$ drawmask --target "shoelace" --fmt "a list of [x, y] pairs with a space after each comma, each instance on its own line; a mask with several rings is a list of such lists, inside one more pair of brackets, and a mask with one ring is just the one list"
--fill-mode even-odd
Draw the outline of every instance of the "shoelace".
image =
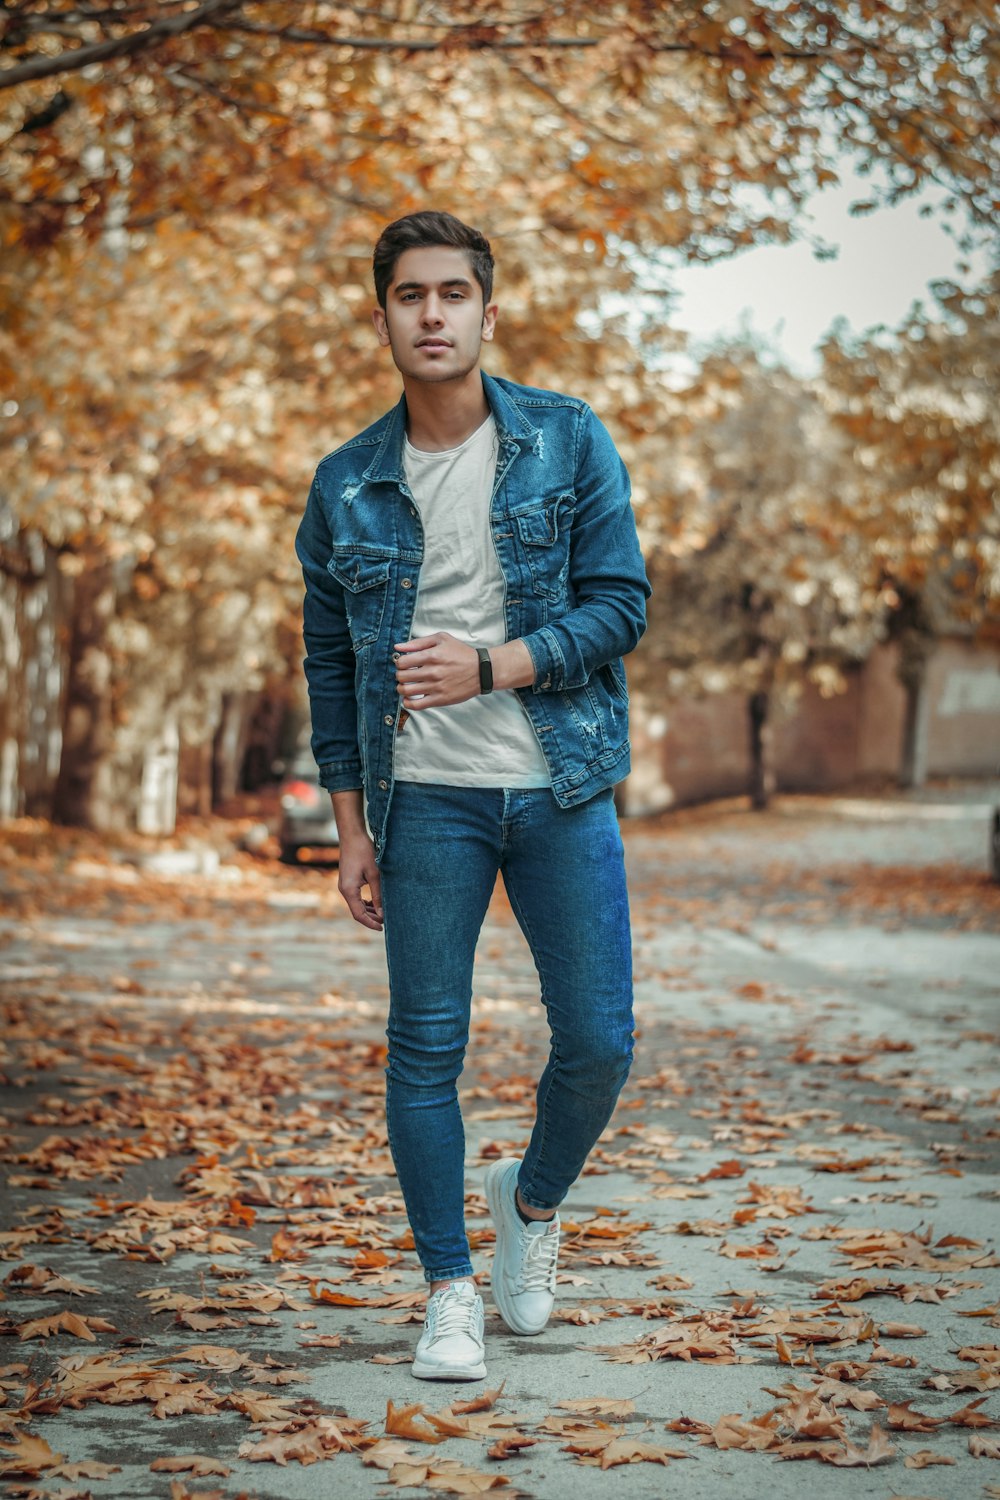
[[475, 1297], [468, 1299], [457, 1294], [444, 1296], [435, 1307], [433, 1337], [445, 1337], [457, 1334], [473, 1334], [478, 1309]]
[[558, 1227], [553, 1226], [541, 1234], [534, 1234], [529, 1236], [518, 1284], [518, 1291], [554, 1291], [556, 1268], [560, 1235]]

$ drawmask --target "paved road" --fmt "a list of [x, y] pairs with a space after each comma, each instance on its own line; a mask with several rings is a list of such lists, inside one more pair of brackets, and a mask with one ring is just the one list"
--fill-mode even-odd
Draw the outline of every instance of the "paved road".
[[[789, 1494], [963, 1497], [1000, 1482], [998, 1462], [968, 1449], [1000, 1432], [961, 1423], [1000, 1418], [997, 1070], [1000, 892], [987, 881], [981, 797], [948, 795], [915, 805], [787, 801], [763, 818], [719, 807], [626, 830], [634, 905], [638, 1032], [636, 1067], [616, 1118], [568, 1203], [559, 1314], [541, 1339], [517, 1339], [488, 1317], [488, 1387], [502, 1386], [492, 1433], [407, 1446], [424, 1468], [390, 1474], [331, 1449], [331, 1413], [381, 1435], [388, 1401], [439, 1410], [470, 1391], [414, 1382], [408, 1372], [419, 1282], [387, 1157], [379, 1106], [386, 985], [380, 941], [349, 923], [325, 870], [286, 871], [241, 858], [204, 877], [154, 878], [134, 864], [18, 824], [1, 845], [0, 979], [7, 1002], [4, 1108], [7, 1159], [5, 1361], [45, 1384], [27, 1427], [68, 1459], [119, 1466], [103, 1479], [41, 1469], [40, 1489], [136, 1499], [193, 1492], [274, 1500], [397, 1493], [393, 1481], [413, 1477], [468, 1493], [502, 1473], [507, 1493], [693, 1497]], [[479, 950], [472, 1048], [465, 1077], [470, 1219], [486, 1289], [492, 1238], [480, 1191], [486, 1164], [524, 1142], [544, 1043], [530, 963], [505, 900], [497, 894]], [[284, 1466], [237, 1457], [242, 1443], [296, 1440], [328, 1457]], [[149, 1464], [182, 1454], [223, 1459], [228, 1476], [180, 1479]], [[82, 1338], [73, 1324], [22, 1340], [26, 1323], [64, 1311], [100, 1321]], [[825, 1460], [718, 1443], [764, 1440], [830, 1446]], [[487, 1446], [514, 1428], [537, 1442], [502, 1462], [486, 1457]], [[25, 1374], [13, 1371], [5, 1416], [23, 1406]], [[924, 1450], [953, 1462], [913, 1472], [903, 1462]], [[47, 1269], [92, 1288], [78, 1296], [44, 1280]], [[281, 1396], [284, 1418], [258, 1402]], [[595, 1416], [559, 1404], [591, 1401]]]

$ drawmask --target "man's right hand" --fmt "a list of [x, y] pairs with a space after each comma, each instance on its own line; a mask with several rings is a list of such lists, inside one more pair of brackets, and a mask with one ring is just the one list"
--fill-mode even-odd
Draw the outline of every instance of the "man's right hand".
[[358, 792], [334, 792], [332, 799], [340, 836], [340, 859], [338, 889], [345, 900], [355, 921], [373, 931], [382, 931], [383, 925], [380, 878], [373, 844], [364, 823], [362, 793]]

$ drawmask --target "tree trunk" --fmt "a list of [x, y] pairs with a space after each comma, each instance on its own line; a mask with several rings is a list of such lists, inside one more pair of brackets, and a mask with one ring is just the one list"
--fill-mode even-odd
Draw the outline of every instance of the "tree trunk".
[[137, 828], [140, 833], [163, 836], [172, 834], [176, 827], [178, 780], [180, 740], [175, 719], [168, 716], [163, 721], [159, 736], [148, 745], [144, 757], [137, 820]]
[[99, 556], [89, 558], [75, 581], [71, 635], [67, 667], [60, 764], [51, 813], [56, 822], [102, 831], [112, 826], [111, 755], [113, 744], [111, 657], [107, 647], [107, 632], [116, 605], [111, 562]]
[[899, 783], [903, 788], [918, 788], [925, 784], [927, 777], [927, 746], [929, 719], [929, 696], [926, 689], [926, 675], [922, 672], [918, 674], [908, 674], [903, 681], [905, 693], [905, 709]]
[[221, 720], [215, 735], [213, 750], [213, 804], [216, 808], [232, 799], [239, 789], [239, 782], [247, 724], [246, 708], [248, 695], [244, 691], [223, 696]]
[[765, 690], [751, 695], [748, 700], [749, 733], [750, 739], [750, 795], [752, 808], [762, 810], [767, 807], [774, 788], [774, 778], [771, 766], [771, 731], [769, 721], [770, 696]]
[[899, 783], [904, 789], [924, 786], [927, 776], [927, 746], [930, 704], [927, 688], [928, 664], [933, 653], [935, 642], [928, 607], [921, 597], [914, 602], [908, 601], [909, 617], [897, 634], [900, 650], [897, 674], [905, 692], [905, 705]]
[[199, 748], [198, 760], [199, 770], [197, 805], [197, 816], [207, 818], [212, 814], [213, 766], [214, 754], [212, 742], [206, 740]]

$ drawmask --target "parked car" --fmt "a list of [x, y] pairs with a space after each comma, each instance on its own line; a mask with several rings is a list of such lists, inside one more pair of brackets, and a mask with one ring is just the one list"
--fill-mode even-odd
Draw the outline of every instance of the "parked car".
[[311, 754], [298, 752], [286, 771], [280, 786], [281, 817], [279, 831], [280, 857], [283, 862], [296, 863], [301, 849], [319, 849], [339, 851], [340, 839], [328, 792], [320, 786], [317, 768]]

